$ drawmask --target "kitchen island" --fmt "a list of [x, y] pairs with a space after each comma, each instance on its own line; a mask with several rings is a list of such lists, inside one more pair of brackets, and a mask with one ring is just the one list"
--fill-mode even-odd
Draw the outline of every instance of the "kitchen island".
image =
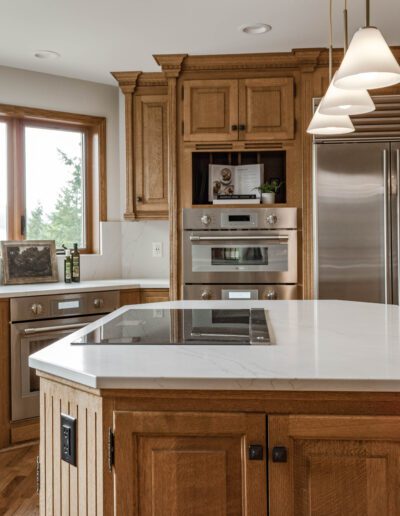
[[[140, 515], [265, 515], [279, 515], [400, 514], [399, 484], [400, 438], [400, 313], [398, 307], [336, 301], [219, 301], [211, 302], [182, 301], [141, 306], [159, 318], [169, 308], [197, 309], [206, 307], [217, 311], [226, 308], [265, 308], [267, 312], [272, 345], [78, 345], [72, 344], [99, 330], [103, 323], [116, 320], [134, 307], [124, 307], [68, 337], [31, 356], [30, 364], [41, 377], [41, 514], [66, 513]], [[67, 451], [72, 453], [76, 442], [76, 453], [72, 464], [61, 460], [61, 414], [73, 416]], [[72, 436], [75, 423], [77, 437]]]

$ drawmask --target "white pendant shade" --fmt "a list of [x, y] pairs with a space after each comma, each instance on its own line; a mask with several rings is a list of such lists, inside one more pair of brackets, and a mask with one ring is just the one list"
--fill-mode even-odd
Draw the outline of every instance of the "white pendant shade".
[[371, 112], [375, 110], [375, 106], [369, 94], [366, 90], [347, 90], [340, 88], [338, 88], [334, 85], [335, 75], [330, 84], [326, 93], [319, 106], [319, 113], [327, 115], [353, 115]]
[[334, 135], [347, 134], [355, 131], [353, 124], [348, 115], [326, 115], [320, 113], [318, 108], [315, 112], [313, 117], [307, 129], [307, 133], [315, 135]]
[[354, 35], [345, 56], [339, 69], [335, 75], [334, 83], [336, 87], [341, 88], [354, 90], [363, 89], [372, 89], [386, 87], [400, 82], [400, 67], [381, 33], [376, 27], [366, 27], [358, 30]]

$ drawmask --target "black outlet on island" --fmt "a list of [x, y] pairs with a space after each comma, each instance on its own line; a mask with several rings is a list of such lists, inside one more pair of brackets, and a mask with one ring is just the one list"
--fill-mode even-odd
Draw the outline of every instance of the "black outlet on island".
[[70, 464], [74, 466], [77, 466], [76, 455], [76, 418], [65, 414], [61, 413], [61, 459]]

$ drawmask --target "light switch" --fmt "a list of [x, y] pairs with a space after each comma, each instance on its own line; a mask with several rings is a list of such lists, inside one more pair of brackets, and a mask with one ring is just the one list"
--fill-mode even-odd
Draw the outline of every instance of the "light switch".
[[152, 256], [158, 258], [162, 257], [162, 243], [160, 242], [153, 242], [152, 245]]

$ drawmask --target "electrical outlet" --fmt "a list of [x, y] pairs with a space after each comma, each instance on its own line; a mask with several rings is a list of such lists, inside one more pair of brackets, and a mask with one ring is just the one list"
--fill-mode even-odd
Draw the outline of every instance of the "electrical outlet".
[[162, 243], [160, 242], [153, 242], [152, 245], [152, 256], [158, 258], [162, 257]]
[[61, 433], [61, 459], [66, 462], [74, 466], [77, 466], [76, 457], [76, 418], [62, 413], [61, 416], [61, 423], [60, 427]]

